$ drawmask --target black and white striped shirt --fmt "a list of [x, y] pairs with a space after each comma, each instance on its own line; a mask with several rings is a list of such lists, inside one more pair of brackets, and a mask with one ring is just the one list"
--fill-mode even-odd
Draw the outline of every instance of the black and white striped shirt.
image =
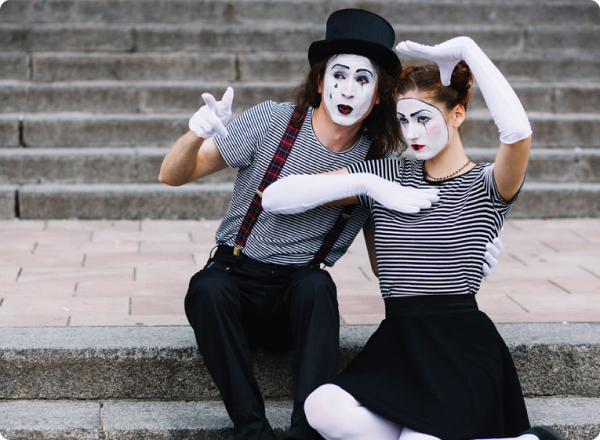
[[[228, 165], [239, 169], [235, 182], [233, 196], [228, 209], [216, 233], [216, 243], [234, 246], [234, 240], [251, 201], [277, 148], [295, 107], [290, 103], [278, 103], [266, 101], [242, 113], [227, 126], [229, 134], [226, 138], [214, 137], [215, 143]], [[262, 211], [243, 251], [252, 258], [264, 262], [289, 265], [306, 265], [312, 259], [343, 208], [339, 207], [321, 207], [297, 215], [275, 215]], [[312, 126], [313, 109], [310, 108], [290, 154], [279, 178], [294, 174], [317, 174], [342, 168], [356, 162], [363, 161], [371, 144], [370, 138], [364, 134], [350, 149], [343, 152], [333, 152], [320, 143], [314, 133]], [[369, 210], [358, 206], [325, 261], [326, 265], [331, 266], [344, 254], [367, 219]]]
[[381, 160], [358, 163], [348, 167], [351, 173], [368, 172], [405, 186], [423, 188], [438, 187], [440, 200], [431, 207], [416, 214], [406, 214], [389, 211], [368, 197], [360, 196], [360, 202], [372, 211], [374, 222], [380, 287], [383, 297], [390, 297], [435, 294], [475, 294], [479, 289], [482, 277], [482, 266], [484, 262], [485, 245], [496, 237], [516, 197], [509, 202], [504, 201], [498, 192], [493, 175], [494, 164], [485, 163], [479, 164], [465, 174], [439, 182], [426, 181], [423, 174], [423, 161], [402, 159]]

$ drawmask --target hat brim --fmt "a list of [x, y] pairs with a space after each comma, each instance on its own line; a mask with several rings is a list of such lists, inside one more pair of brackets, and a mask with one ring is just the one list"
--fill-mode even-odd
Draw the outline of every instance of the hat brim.
[[380, 44], [372, 43], [367, 41], [354, 39], [335, 39], [333, 40], [322, 40], [313, 42], [309, 48], [308, 54], [309, 62], [311, 66], [334, 55], [343, 54], [352, 54], [364, 56], [376, 62], [384, 69], [390, 73], [394, 73], [396, 69], [400, 70], [401, 63], [396, 53]]

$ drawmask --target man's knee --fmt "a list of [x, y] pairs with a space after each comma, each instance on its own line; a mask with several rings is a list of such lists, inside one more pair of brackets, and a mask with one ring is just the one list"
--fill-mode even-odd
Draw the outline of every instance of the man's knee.
[[185, 310], [191, 323], [196, 315], [205, 311], [211, 313], [217, 311], [225, 310], [236, 304], [236, 297], [234, 293], [235, 289], [228, 275], [219, 270], [210, 268], [208, 269], [203, 269], [194, 275], [190, 281], [188, 291], [185, 298]]
[[329, 302], [336, 299], [336, 285], [327, 271], [316, 268], [305, 268], [296, 273], [294, 281], [294, 289], [296, 299], [302, 301], [325, 301]]

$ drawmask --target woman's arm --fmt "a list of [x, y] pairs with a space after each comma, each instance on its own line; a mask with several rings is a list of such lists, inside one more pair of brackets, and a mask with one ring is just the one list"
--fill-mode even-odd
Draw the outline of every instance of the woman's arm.
[[507, 201], [513, 198], [522, 184], [529, 157], [532, 131], [525, 111], [515, 92], [502, 74], [476, 43], [470, 37], [457, 37], [435, 46], [426, 46], [411, 42], [400, 42], [396, 48], [400, 53], [423, 58], [436, 62], [440, 68], [441, 80], [444, 85], [449, 85], [452, 72], [457, 63], [463, 60], [468, 64], [477, 82], [495, 123], [499, 130], [501, 143], [498, 151], [494, 168], [494, 176], [500, 195]]
[[419, 189], [408, 187], [392, 182], [370, 173], [357, 173], [349, 174], [346, 168], [336, 173], [315, 175], [290, 175], [275, 182], [265, 189], [262, 198], [262, 205], [265, 211], [277, 214], [296, 214], [334, 202], [351, 203], [356, 200], [356, 196], [363, 195], [370, 197], [389, 209], [406, 213], [417, 213], [423, 208], [429, 208], [437, 199], [438, 189]]

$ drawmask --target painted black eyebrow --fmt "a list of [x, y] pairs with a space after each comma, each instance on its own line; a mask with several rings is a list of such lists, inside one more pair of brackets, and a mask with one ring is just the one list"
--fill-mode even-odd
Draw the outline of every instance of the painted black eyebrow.
[[422, 112], [422, 111], [426, 111], [431, 112], [431, 111], [427, 109], [424, 109], [420, 110], [411, 114], [410, 116], [413, 117], [418, 114]]
[[350, 69], [349, 66], [344, 65], [340, 64], [336, 64], [332, 67], [334, 68], [338, 67], [338, 66], [342, 68], [348, 69], [348, 70]]
[[405, 117], [405, 115], [399, 112], [397, 112], [397, 116], [398, 115], [402, 117]]
[[360, 72], [365, 72], [369, 73], [372, 77], [374, 76], [372, 72], [370, 70], [366, 69], [359, 69], [358, 68], [357, 73]]

